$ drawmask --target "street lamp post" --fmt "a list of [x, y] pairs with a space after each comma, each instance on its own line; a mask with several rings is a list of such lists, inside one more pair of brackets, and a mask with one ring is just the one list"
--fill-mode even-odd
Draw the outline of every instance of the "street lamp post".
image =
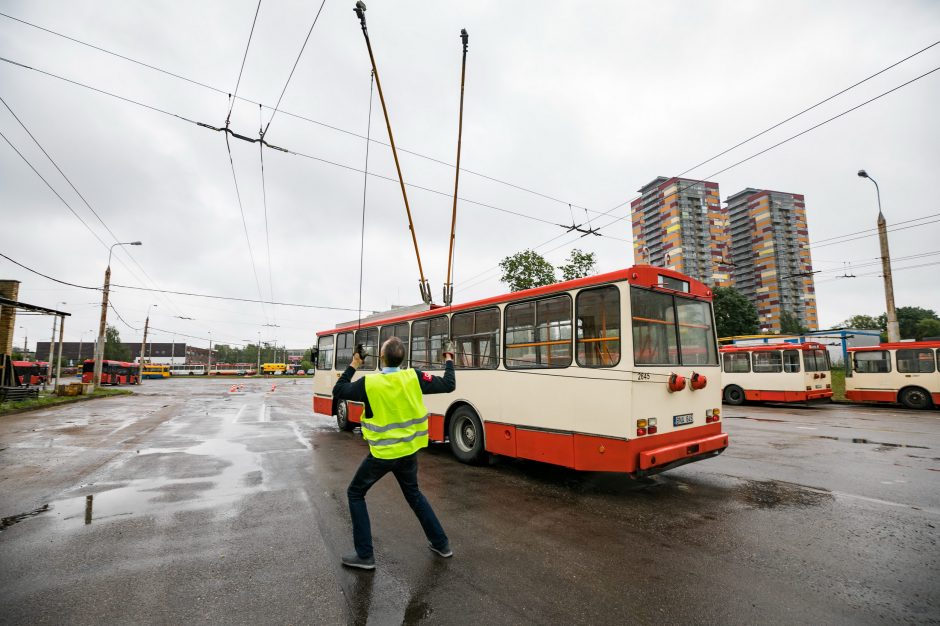
[[102, 364], [105, 339], [106, 321], [110, 282], [110, 262], [114, 247], [118, 246], [129, 245], [139, 246], [143, 243], [139, 241], [132, 242], [119, 242], [110, 246], [108, 261], [105, 273], [101, 312], [98, 337], [95, 354], [95, 363], [93, 381], [93, 387], [96, 388], [101, 384]]
[[877, 223], [881, 253], [882, 270], [886, 302], [887, 326], [887, 336], [889, 342], [900, 342], [900, 335], [896, 312], [888, 241], [886, 223], [882, 210], [880, 198], [880, 189], [876, 181], [863, 169], [858, 171], [857, 175], [862, 178], [866, 178], [875, 184], [879, 211]]
[[211, 362], [212, 342], [211, 331], [208, 331], [209, 337], [209, 348], [207, 358], [207, 373], [206, 371], [207, 376], [211, 374]]

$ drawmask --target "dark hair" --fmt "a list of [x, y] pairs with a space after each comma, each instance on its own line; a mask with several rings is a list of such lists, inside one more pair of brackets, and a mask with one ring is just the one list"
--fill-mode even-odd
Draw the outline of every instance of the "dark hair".
[[403, 362], [405, 355], [405, 346], [399, 337], [392, 336], [382, 345], [382, 354], [384, 357], [385, 365], [389, 367], [397, 367]]

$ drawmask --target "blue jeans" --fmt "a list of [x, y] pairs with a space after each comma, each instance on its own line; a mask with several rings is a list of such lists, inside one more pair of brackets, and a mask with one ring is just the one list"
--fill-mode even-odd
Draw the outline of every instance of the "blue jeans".
[[373, 552], [371, 528], [365, 497], [369, 489], [388, 472], [393, 472], [405, 498], [417, 517], [427, 538], [435, 548], [445, 548], [448, 544], [448, 539], [431, 506], [419, 489], [417, 479], [417, 453], [408, 456], [390, 460], [374, 458], [370, 453], [362, 462], [347, 490], [347, 494], [353, 529], [354, 544], [357, 555], [361, 558], [373, 558]]

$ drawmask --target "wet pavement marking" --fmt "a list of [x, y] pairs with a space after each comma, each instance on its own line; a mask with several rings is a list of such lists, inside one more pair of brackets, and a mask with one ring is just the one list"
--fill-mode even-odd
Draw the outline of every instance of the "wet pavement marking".
[[848, 442], [858, 444], [864, 444], [881, 446], [887, 448], [901, 448], [924, 449], [929, 449], [929, 447], [910, 444], [889, 443], [873, 441], [863, 438], [843, 438], [831, 436], [817, 435], [816, 438], [838, 441]]

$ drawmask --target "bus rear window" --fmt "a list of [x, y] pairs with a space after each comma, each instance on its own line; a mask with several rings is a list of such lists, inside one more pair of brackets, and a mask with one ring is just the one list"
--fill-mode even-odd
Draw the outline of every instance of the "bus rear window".
[[709, 303], [631, 286], [631, 301], [635, 365], [718, 365], [717, 348], [712, 322], [711, 307]]
[[807, 350], [803, 352], [805, 365], [806, 372], [814, 372], [829, 371], [830, 367], [827, 349], [814, 349], [812, 350]]

